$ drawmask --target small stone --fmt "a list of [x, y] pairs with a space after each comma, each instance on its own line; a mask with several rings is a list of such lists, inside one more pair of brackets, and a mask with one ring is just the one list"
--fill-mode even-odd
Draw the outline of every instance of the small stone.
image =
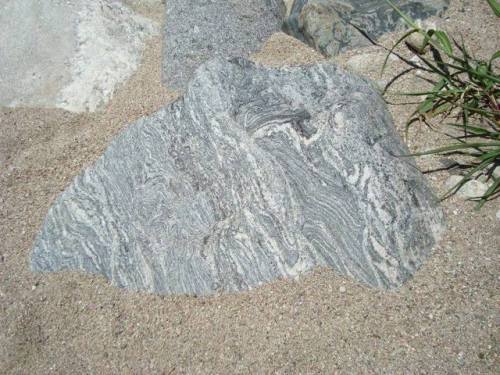
[[460, 188], [459, 195], [464, 197], [467, 198], [475, 198], [480, 197], [484, 195], [488, 189], [488, 185], [477, 180], [471, 180], [467, 182]]
[[451, 175], [447, 180], [445, 183], [445, 186], [447, 190], [449, 190], [455, 187], [463, 178], [462, 176], [456, 175]]
[[500, 178], [500, 166], [497, 166], [493, 171], [492, 175], [494, 176], [492, 177], [499, 178]]
[[[417, 48], [419, 48], [419, 49], [423, 46], [424, 40], [424, 35], [420, 33], [412, 33], [414, 34], [410, 35], [407, 41]], [[417, 21], [417, 25], [423, 29], [426, 30], [436, 30], [436, 24], [433, 22], [426, 21], [422, 22], [421, 21]]]
[[459, 352], [457, 356], [457, 363], [461, 366], [463, 366], [465, 363], [465, 353], [463, 352]]
[[[470, 180], [461, 186], [457, 193], [457, 196], [469, 199], [476, 198], [480, 197], [484, 195], [488, 189], [488, 185], [480, 181], [476, 180]], [[459, 183], [463, 180], [463, 176], [453, 175], [448, 178], [445, 184], [448, 191], [453, 188]]]
[[500, 220], [500, 210], [498, 210], [496, 214], [496, 218], [499, 222]]
[[378, 89], [382, 92], [384, 91], [386, 87], [389, 82], [389, 81], [381, 79], [381, 80], [374, 81]]
[[472, 178], [477, 180], [490, 186], [493, 184], [494, 180], [494, 175], [495, 171], [490, 175], [488, 171], [479, 171], [481, 172], [477, 172], [472, 175]]
[[345, 293], [346, 292], [346, 288], [343, 286], [342, 285], [339, 289], [340, 293]]
[[409, 60], [418, 66], [422, 68], [426, 67], [425, 66], [421, 59], [416, 55], [415, 55]]

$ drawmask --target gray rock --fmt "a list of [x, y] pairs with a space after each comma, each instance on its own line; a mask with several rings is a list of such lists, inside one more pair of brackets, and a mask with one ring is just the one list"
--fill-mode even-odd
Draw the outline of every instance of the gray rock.
[[[327, 56], [333, 56], [344, 50], [369, 45], [368, 40], [350, 25], [356, 25], [365, 31], [371, 38], [376, 39], [385, 33], [399, 29], [403, 26], [401, 19], [385, 0], [295, 0], [289, 5], [288, 15], [285, 21], [284, 28], [286, 32], [299, 38]], [[449, 6], [449, 0], [393, 0], [401, 10], [416, 20], [422, 20], [434, 15], [439, 15]]]
[[158, 31], [156, 26], [151, 21], [134, 13], [119, 2], [104, 0], [43, 1], [39, 0], [9, 0], [0, 2], [0, 106], [55, 107], [77, 112], [93, 111], [111, 98], [117, 85], [130, 77], [140, 62], [144, 41]]
[[259, 67], [243, 59], [223, 60], [217, 59], [201, 66], [182, 98], [153, 115], [130, 126], [116, 138], [95, 165], [82, 173], [51, 207], [34, 245], [31, 264], [34, 271], [82, 270], [104, 275], [116, 286], [165, 294], [177, 293], [208, 294], [218, 291], [242, 291], [282, 277], [295, 277], [316, 267], [325, 266], [374, 287], [391, 288], [399, 286], [412, 275], [428, 255], [443, 229], [443, 215], [431, 190], [411, 159], [396, 157], [409, 152], [395, 130], [391, 118], [379, 93], [366, 81], [328, 64], [278, 70]]
[[177, 0], [167, 0], [166, 7], [164, 61], [164, 81], [169, 88], [183, 90], [193, 75], [196, 68], [209, 59], [216, 57], [226, 58], [233, 57], [247, 57], [250, 53], [258, 50], [266, 39], [275, 32], [280, 31], [284, 12], [284, 5], [281, 0], [199, 0], [195, 1]]

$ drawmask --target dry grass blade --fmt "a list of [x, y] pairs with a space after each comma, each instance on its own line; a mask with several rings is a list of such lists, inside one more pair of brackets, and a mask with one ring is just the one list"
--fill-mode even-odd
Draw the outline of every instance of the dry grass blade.
[[[424, 73], [422, 78], [429, 82], [434, 82], [432, 89], [422, 92], [398, 93], [410, 97], [424, 97], [406, 123], [405, 133], [407, 138], [411, 127], [416, 123], [424, 123], [432, 129], [440, 131], [430, 122], [438, 116], [442, 119], [452, 116], [461, 119], [459, 123], [441, 124], [437, 127], [447, 127], [460, 133], [459, 137], [453, 132], [441, 132], [452, 142], [434, 149], [415, 153], [410, 156], [419, 156], [436, 154], [445, 155], [456, 155], [468, 158], [472, 158], [472, 162], [461, 165], [466, 171], [461, 180], [442, 197], [445, 199], [454, 194], [468, 181], [482, 175], [487, 177], [488, 188], [483, 196], [472, 198], [479, 201], [476, 208], [481, 208], [485, 203], [500, 196], [500, 179], [495, 171], [500, 165], [500, 77], [493, 62], [500, 57], [500, 50], [493, 54], [487, 62], [472, 56], [468, 51], [463, 40], [459, 43], [442, 30], [427, 30], [418, 26], [412, 19], [405, 14], [390, 0], [386, 0], [403, 20], [409, 28], [388, 51], [383, 67], [384, 70], [390, 54], [395, 54], [408, 64], [408, 60], [395, 53], [396, 48], [403, 45], [420, 60], [420, 64], [410, 63], [410, 68], [395, 76], [387, 86], [385, 92], [397, 80], [408, 73], [419, 69]], [[416, 46], [407, 40], [416, 32], [422, 36], [422, 45]], [[496, 15], [500, 16], [500, 6], [496, 0], [488, 0]]]

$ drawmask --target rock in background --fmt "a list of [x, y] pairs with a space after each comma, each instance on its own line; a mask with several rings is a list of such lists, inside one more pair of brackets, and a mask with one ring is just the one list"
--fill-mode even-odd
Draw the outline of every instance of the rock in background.
[[[369, 41], [356, 30], [351, 24], [358, 26], [375, 40], [384, 33], [393, 31], [404, 26], [401, 18], [385, 0], [296, 0], [287, 2], [288, 11], [283, 30], [307, 43], [322, 53], [327, 56], [334, 56], [344, 50], [369, 45]], [[435, 15], [439, 15], [449, 6], [449, 0], [394, 0], [395, 4], [404, 12], [416, 20], [422, 20]]]
[[242, 291], [281, 277], [295, 277], [316, 267], [325, 266], [374, 287], [395, 288], [409, 278], [427, 257], [443, 229], [443, 216], [429, 187], [411, 159], [396, 156], [409, 153], [395, 130], [389, 114], [377, 90], [365, 81], [329, 64], [323, 64], [277, 70], [259, 67], [241, 58], [229, 61], [218, 59], [201, 66], [182, 98], [155, 114], [132, 125], [116, 138], [96, 164], [82, 173], [51, 207], [35, 243], [32, 255], [32, 269], [38, 271], [81, 270], [104, 275], [116, 286], [165, 294], [177, 293], [208, 294], [220, 291]]
[[166, 84], [170, 89], [184, 90], [197, 67], [211, 58], [247, 57], [250, 53], [258, 51], [267, 38], [281, 29], [284, 11], [282, 0], [199, 0], [195, 1], [177, 0], [166, 0], [164, 79]]
[[55, 107], [77, 112], [94, 111], [112, 97], [115, 87], [124, 80], [128, 79], [138, 66], [145, 40], [157, 32], [157, 28], [151, 21], [132, 12], [118, 1], [106, 0], [87, 1], [83, 0], [60, 1], [22, 0], [5, 0], [0, 5], [0, 105], [14, 107]]

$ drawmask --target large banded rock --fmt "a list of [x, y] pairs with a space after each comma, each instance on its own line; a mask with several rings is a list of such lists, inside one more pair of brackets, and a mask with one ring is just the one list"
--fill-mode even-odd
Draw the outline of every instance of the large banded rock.
[[201, 0], [194, 1], [178, 0], [166, 0], [166, 8], [164, 61], [163, 67], [165, 84], [170, 88], [184, 90], [188, 82], [192, 77], [195, 70], [204, 62], [215, 57], [227, 58], [232, 57], [246, 57], [251, 53], [259, 50], [265, 40], [275, 32], [280, 31], [284, 12], [284, 5], [282, 0]]
[[147, 19], [136, 14], [119, 2], [110, 0], [50, 0], [0, 0], [0, 106], [55, 107], [77, 112], [94, 111], [111, 98], [117, 85], [129, 78], [136, 69], [140, 62], [145, 40], [158, 32], [157, 26]]
[[105, 275], [116, 286], [159, 293], [209, 294], [218, 291], [241, 291], [281, 277], [294, 277], [321, 265], [374, 287], [395, 288], [412, 276], [434, 246], [443, 227], [443, 217], [435, 198], [412, 159], [397, 157], [408, 152], [395, 130], [390, 116], [379, 93], [369, 83], [332, 65], [325, 64], [276, 70], [257, 66], [243, 59], [225, 60], [217, 59], [201, 66], [182, 98], [153, 115], [130, 126], [116, 138], [95, 165], [82, 173], [51, 207], [35, 243], [32, 255], [32, 268], [36, 271], [80, 270]]
[[[287, 7], [288, 8], [284, 26], [285, 31], [307, 43], [322, 53], [327, 56], [333, 56], [344, 50], [369, 45], [369, 41], [357, 30], [352, 25], [356, 26], [365, 31], [371, 38], [376, 39], [386, 32], [394, 31], [404, 26], [400, 16], [385, 0], [293, 0], [288, 2]], [[449, 5], [449, 0], [392, 0], [403, 12], [417, 20], [422, 20], [434, 15], [440, 15]]]

